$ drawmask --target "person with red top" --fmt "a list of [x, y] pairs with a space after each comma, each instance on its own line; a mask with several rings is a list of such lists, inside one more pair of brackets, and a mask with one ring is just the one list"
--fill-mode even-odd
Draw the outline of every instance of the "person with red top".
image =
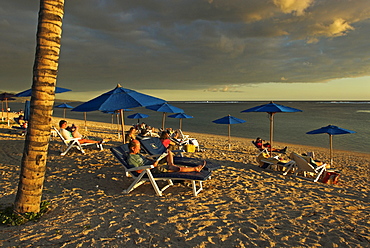
[[168, 133], [169, 132], [163, 131], [160, 136], [160, 139], [162, 143], [166, 148], [171, 150], [176, 144], [174, 143], [176, 142], [171, 141]]
[[[259, 137], [258, 136], [254, 142], [255, 146], [259, 149], [262, 150], [264, 149], [268, 149], [269, 152], [271, 147], [270, 143], [263, 143], [264, 141]], [[272, 152], [275, 152], [286, 153], [287, 147], [286, 147], [282, 149], [272, 148]]]

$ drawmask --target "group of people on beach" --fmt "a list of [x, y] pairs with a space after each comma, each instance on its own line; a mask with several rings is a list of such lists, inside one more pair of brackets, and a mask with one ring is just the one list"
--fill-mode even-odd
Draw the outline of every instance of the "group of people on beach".
[[[167, 131], [162, 131], [161, 138], [162, 144], [167, 148], [167, 152], [166, 156], [162, 159], [158, 161], [146, 157], [141, 154], [140, 153], [141, 146], [139, 141], [136, 138], [136, 127], [131, 127], [127, 135], [129, 143], [128, 146], [130, 151], [127, 160], [128, 164], [134, 167], [140, 167], [146, 165], [152, 165], [155, 167], [152, 171], [152, 173], [173, 172], [199, 172], [203, 169], [206, 164], [206, 160], [202, 164], [195, 167], [185, 167], [179, 166], [174, 164], [173, 154], [169, 148], [171, 144], [171, 140], [169, 138]], [[82, 136], [78, 131], [78, 127], [73, 124], [69, 127], [66, 120], [62, 120], [59, 122], [60, 132], [66, 141], [76, 138], [78, 138], [78, 142], [81, 144], [86, 143], [96, 143], [101, 144], [107, 142], [104, 139], [99, 141], [95, 140], [88, 139]], [[143, 124], [142, 129], [147, 129]], [[138, 170], [139, 174], [142, 170]]]
[[[152, 171], [152, 173], [173, 172], [199, 172], [203, 169], [206, 164], [205, 160], [202, 165], [199, 165], [195, 167], [185, 167], [179, 166], [174, 164], [173, 154], [171, 151], [177, 146], [176, 139], [178, 136], [178, 132], [174, 131], [170, 128], [165, 130], [157, 131], [152, 127], [148, 126], [144, 123], [141, 123], [130, 128], [126, 136], [126, 140], [129, 144], [129, 148], [130, 152], [127, 159], [128, 164], [135, 167], [140, 167], [140, 166], [153, 164], [155, 167]], [[167, 156], [164, 158], [158, 161], [146, 157], [140, 154], [140, 142], [136, 138], [137, 136], [146, 137], [148, 136], [153, 137], [159, 137], [162, 143], [167, 149]]]

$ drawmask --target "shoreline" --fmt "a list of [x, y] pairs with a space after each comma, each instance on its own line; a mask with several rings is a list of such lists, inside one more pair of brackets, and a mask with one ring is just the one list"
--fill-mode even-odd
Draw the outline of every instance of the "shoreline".
[[[85, 156], [75, 150], [63, 157], [59, 156], [60, 138], [52, 138], [50, 142], [47, 168], [42, 199], [51, 202], [52, 210], [37, 222], [30, 222], [20, 226], [0, 226], [0, 247], [38, 247], [42, 246], [67, 247], [203, 247], [313, 247], [317, 246], [346, 247], [365, 247], [370, 245], [369, 223], [370, 207], [370, 187], [368, 178], [370, 177], [370, 155], [353, 152], [334, 150], [334, 167], [342, 171], [338, 185], [331, 185], [309, 181], [300, 177], [284, 176], [279, 171], [265, 170], [257, 166], [255, 159], [256, 150], [251, 143], [251, 139], [231, 137], [231, 150], [228, 149], [227, 136], [202, 134], [190, 132], [185, 133], [197, 139], [202, 147], [202, 152], [186, 153], [185, 156], [205, 159], [222, 165], [221, 169], [212, 172], [212, 177], [204, 183], [204, 188], [197, 197], [193, 196], [191, 189], [182, 184], [176, 184], [165, 191], [162, 197], [158, 197], [149, 183], [140, 186], [128, 194], [121, 192], [131, 184], [132, 179], [126, 178], [119, 162], [114, 158], [108, 148], [122, 144], [117, 134], [111, 132], [111, 125], [88, 121], [88, 132], [83, 129], [83, 121], [65, 118], [69, 122], [81, 127], [81, 133], [98, 137], [111, 137], [112, 141], [104, 145], [105, 150], [87, 149]], [[24, 136], [8, 133], [9, 129], [0, 125], [0, 166], [1, 172], [0, 207], [12, 205], [17, 189], [20, 163], [23, 151]], [[296, 145], [289, 145], [287, 151], [303, 152], [314, 151], [317, 157], [325, 161], [329, 154], [326, 148]], [[62, 118], [53, 118], [54, 126]], [[275, 142], [277, 148], [286, 144]]]

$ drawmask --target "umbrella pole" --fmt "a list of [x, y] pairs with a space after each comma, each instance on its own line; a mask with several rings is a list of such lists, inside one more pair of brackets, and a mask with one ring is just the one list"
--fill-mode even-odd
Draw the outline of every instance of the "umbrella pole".
[[2, 122], [4, 119], [4, 103], [2, 100]]
[[269, 148], [270, 152], [270, 157], [272, 157], [272, 153], [273, 141], [273, 122], [274, 114], [276, 113], [269, 113], [270, 117], [270, 150]]
[[229, 145], [228, 143], [229, 151], [231, 149], [230, 138], [231, 129], [231, 125], [229, 123], [228, 125], [228, 141]]
[[332, 166], [333, 162], [333, 150], [332, 141], [333, 137], [330, 133], [329, 135], [329, 139], [330, 151], [330, 166]]
[[122, 109], [120, 109], [121, 120], [122, 134], [122, 140], [124, 144], [125, 142], [125, 138], [124, 123], [124, 110]]
[[63, 113], [63, 117], [65, 120], [66, 116], [66, 108], [64, 108]]
[[119, 120], [119, 116], [120, 115], [116, 114], [117, 123], [117, 127], [118, 139], [120, 139], [120, 124], [119, 126], [120, 122]]
[[182, 130], [182, 118], [180, 118], [179, 121], [179, 129]]
[[85, 131], [87, 131], [87, 114], [88, 113], [84, 112], [84, 119]]
[[114, 114], [112, 114], [111, 117], [111, 128], [113, 131], [114, 127]]
[[8, 126], [10, 126], [9, 117], [8, 105], [7, 98], [5, 98], [6, 105], [6, 109], [7, 117]]
[[165, 124], [166, 112], [163, 112], [162, 124], [162, 128], [163, 132], [165, 129], [164, 128]]

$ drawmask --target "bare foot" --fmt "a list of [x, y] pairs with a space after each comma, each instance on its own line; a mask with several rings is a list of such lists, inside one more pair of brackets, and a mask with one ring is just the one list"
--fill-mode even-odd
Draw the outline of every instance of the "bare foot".
[[196, 167], [196, 171], [199, 172], [205, 167], [206, 163], [205, 159], [203, 165], [200, 165]]

